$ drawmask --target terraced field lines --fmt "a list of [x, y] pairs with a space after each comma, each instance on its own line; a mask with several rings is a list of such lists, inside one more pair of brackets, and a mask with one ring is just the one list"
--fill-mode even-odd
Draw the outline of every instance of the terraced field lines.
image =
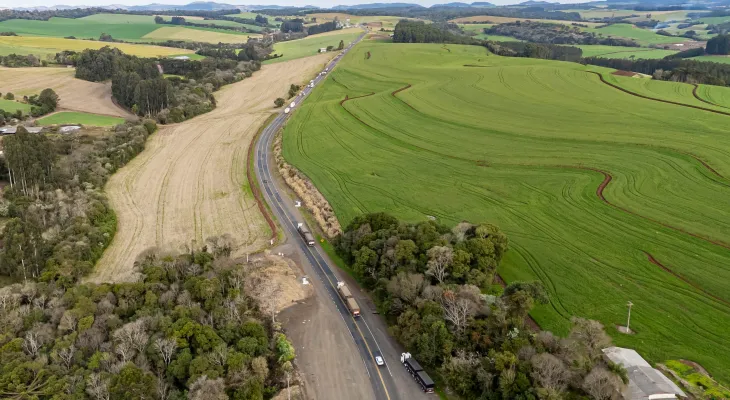
[[[613, 334], [618, 345], [636, 348], [652, 361], [681, 358], [697, 360], [723, 381], [729, 381], [730, 352], [721, 338], [730, 322], [730, 249], [730, 209], [724, 201], [730, 193], [730, 141], [725, 128], [729, 120], [724, 90], [611, 75], [613, 70], [571, 63], [488, 55], [478, 46], [408, 45], [365, 42], [353, 51], [300, 109], [284, 129], [284, 157], [310, 177], [329, 200], [344, 225], [360, 212], [385, 210], [408, 220], [422, 220], [432, 215], [445, 224], [467, 221], [496, 223], [510, 235], [512, 251], [508, 252], [499, 273], [508, 281], [541, 279], [550, 293], [551, 305], [534, 309], [533, 316], [541, 327], [563, 334], [572, 315], [596, 318], [609, 327], [623, 323], [627, 298], [638, 305], [632, 325], [637, 333], [629, 336]], [[651, 262], [647, 253], [665, 268]], [[678, 319], [692, 323], [676, 325]]]

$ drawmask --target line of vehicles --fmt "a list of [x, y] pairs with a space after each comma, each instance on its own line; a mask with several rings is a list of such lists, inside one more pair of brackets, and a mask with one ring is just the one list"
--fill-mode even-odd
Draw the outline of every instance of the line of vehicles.
[[[427, 373], [413, 357], [410, 353], [406, 352], [401, 354], [400, 360], [406, 370], [420, 386], [425, 393], [434, 393], [435, 387], [434, 382]], [[344, 282], [337, 281], [337, 291], [352, 316], [356, 318], [360, 317], [361, 310], [357, 302], [349, 288]], [[297, 223], [297, 231], [307, 246], [310, 247], [315, 247], [315, 238], [308, 226], [304, 222]], [[380, 352], [375, 352], [374, 357], [377, 366], [381, 367], [386, 364]], [[287, 115], [297, 105], [293, 102], [283, 111]], [[330, 71], [328, 66], [323, 71], [319, 73], [318, 77], [325, 75]], [[306, 87], [313, 88], [315, 84], [315, 80], [311, 80]], [[340, 53], [334, 59], [335, 63], [344, 53]], [[353, 46], [352, 42], [346, 49], [347, 51]]]

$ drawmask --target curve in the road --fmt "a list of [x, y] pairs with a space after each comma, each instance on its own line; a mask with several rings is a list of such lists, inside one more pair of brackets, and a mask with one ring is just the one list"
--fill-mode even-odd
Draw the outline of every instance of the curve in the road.
[[[353, 318], [336, 290], [337, 278], [317, 247], [311, 248], [306, 246], [302, 241], [296, 240], [297, 236], [296, 217], [287, 210], [269, 168], [269, 150], [275, 134], [291, 114], [279, 113], [275, 119], [263, 130], [261, 136], [255, 144], [256, 157], [254, 166], [264, 198], [270, 206], [272, 211], [277, 217], [283, 229], [296, 243], [298, 250], [304, 254], [307, 259], [315, 269], [330, 295], [361, 353], [363, 360], [369, 359], [371, 363], [365, 365], [368, 374], [377, 399], [393, 400], [397, 397], [392, 377], [382, 374], [375, 361], [374, 350], [380, 348], [363, 318]], [[363, 34], [344, 50], [341, 54], [328, 64], [329, 72], [349, 50], [363, 38]], [[304, 88], [303, 99], [311, 92], [312, 88]], [[325, 79], [326, 76], [319, 76], [314, 80], [316, 84]]]

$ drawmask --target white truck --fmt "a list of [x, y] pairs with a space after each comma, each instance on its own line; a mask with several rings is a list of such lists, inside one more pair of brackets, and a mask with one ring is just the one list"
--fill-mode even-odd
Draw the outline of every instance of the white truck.
[[294, 108], [296, 104], [297, 103], [293, 102], [290, 104], [290, 108]]
[[287, 114], [290, 112], [290, 108], [288, 106], [286, 109], [285, 107], [284, 113]]

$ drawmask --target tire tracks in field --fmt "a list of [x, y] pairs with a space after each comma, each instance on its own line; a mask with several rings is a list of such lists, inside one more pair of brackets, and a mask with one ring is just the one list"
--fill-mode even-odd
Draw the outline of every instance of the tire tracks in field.
[[[596, 190], [596, 196], [606, 204], [625, 213], [638, 217], [657, 224], [668, 229], [676, 231], [717, 246], [730, 250], [730, 244], [696, 233], [665, 223], [651, 217], [640, 214], [625, 207], [610, 202], [603, 194], [604, 190], [613, 179], [612, 175], [608, 172], [598, 168], [582, 166], [558, 165], [548, 165], [514, 164], [530, 167], [554, 167], [568, 169], [574, 169], [597, 172], [604, 176], [604, 180]], [[410, 147], [414, 147], [423, 151], [439, 156], [472, 163], [477, 163], [480, 161], [448, 154], [446, 154], [404, 141], [386, 133], [370, 125], [348, 110], [343, 106], [345, 99], [340, 104], [345, 111], [364, 125], [389, 137], [406, 148]], [[689, 156], [698, 162], [715, 176], [724, 180], [725, 177], [703, 160], [691, 153], [670, 149], [677, 152]], [[405, 101], [397, 97], [396, 94], [411, 87], [408, 83], [407, 85], [392, 92], [391, 95], [410, 107], [415, 110], [412, 106]], [[615, 87], [630, 94], [635, 94], [606, 82], [600, 74], [596, 73], [600, 77], [603, 82]], [[726, 183], [722, 182], [717, 182], [725, 186], [730, 186]], [[715, 112], [714, 110], [699, 108], [705, 110]], [[508, 167], [511, 164], [503, 164]], [[645, 97], [649, 99], [653, 98]]]
[[[633, 96], [645, 99], [659, 102], [669, 104], [681, 106], [714, 113], [723, 115], [730, 116], [730, 112], [726, 112], [698, 106], [662, 99], [656, 98], [641, 94], [633, 92], [620, 86], [607, 81], [600, 73], [593, 71], [584, 71], [598, 76], [601, 82], [613, 88]], [[705, 103], [712, 104], [712, 103], [705, 102]]]
[[624, 212], [657, 224], [668, 229], [676, 231], [693, 237], [717, 246], [730, 250], [730, 244], [696, 233], [690, 232], [683, 228], [676, 227], [653, 218], [645, 216], [619, 205], [613, 203], [606, 199], [603, 193], [605, 189], [613, 179], [612, 175], [608, 172], [597, 168], [582, 166], [561, 166], [559, 167], [585, 170], [597, 172], [603, 175], [604, 179], [596, 190], [596, 195], [601, 201], [614, 208]]
[[659, 267], [663, 270], [696, 289], [704, 294], [725, 305], [730, 307], [730, 301], [719, 297], [707, 291], [699, 285], [671, 269], [656, 259], [653, 255], [648, 252], [644, 251], [644, 253], [647, 257], [650, 263]]
[[727, 107], [704, 99], [698, 95], [699, 84], [693, 84], [692, 83], [693, 87], [692, 93], [695, 98], [700, 101], [714, 106], [723, 108], [730, 109], [730, 107]]

